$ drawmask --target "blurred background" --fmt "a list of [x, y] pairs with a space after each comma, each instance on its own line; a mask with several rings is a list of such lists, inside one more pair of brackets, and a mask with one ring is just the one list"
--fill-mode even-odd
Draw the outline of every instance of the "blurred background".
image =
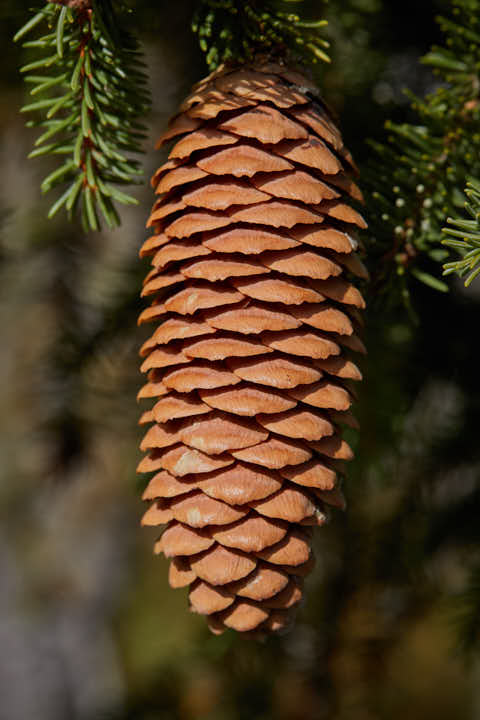
[[[357, 410], [362, 427], [346, 489], [349, 502], [347, 513], [337, 513], [316, 538], [317, 566], [309, 582], [309, 595], [293, 633], [261, 644], [227, 633], [218, 639], [209, 635], [203, 619], [187, 612], [186, 592], [167, 588], [165, 561], [152, 557], [152, 532], [140, 529], [142, 479], [136, 478], [139, 410], [134, 399], [141, 383], [137, 353], [147, 331], [136, 329], [141, 278], [146, 271], [137, 256], [152, 198], [148, 185], [135, 191], [140, 206], [123, 211], [124, 223], [118, 232], [83, 235], [78, 226], [44, 219], [51, 200], [40, 196], [39, 185], [51, 161], [25, 159], [36, 136], [18, 113], [24, 94], [18, 71], [24, 54], [10, 39], [26, 20], [32, 0], [1, 0], [0, 9], [2, 60], [0, 67], [0, 321], [2, 339], [0, 346], [0, 478], [0, 720], [309, 720], [426, 720], [474, 720], [480, 717], [480, 665], [478, 657], [480, 602], [479, 522], [480, 405], [478, 360], [473, 345], [480, 309], [479, 281], [467, 291], [457, 282], [447, 296], [420, 285], [412, 290], [419, 324], [413, 324], [402, 308], [368, 313], [366, 376]], [[339, 114], [346, 140], [360, 164], [368, 162], [367, 137], [382, 137], [384, 118], [409, 119], [410, 110], [401, 90], [406, 86], [421, 94], [435, 86], [429, 70], [418, 65], [418, 58], [441, 39], [433, 18], [450, 7], [448, 1], [331, 0], [328, 7], [333, 64], [317, 72], [326, 98]], [[188, 27], [195, 0], [131, 0], [130, 24], [144, 41], [153, 97], [146, 169], [149, 176], [162, 159], [152, 143], [189, 88], [207, 70]], [[319, 0], [306, 0], [305, 9], [314, 18], [321, 10]]]

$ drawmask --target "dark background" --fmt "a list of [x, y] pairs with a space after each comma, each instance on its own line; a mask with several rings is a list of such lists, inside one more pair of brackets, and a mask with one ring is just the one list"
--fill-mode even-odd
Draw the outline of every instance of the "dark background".
[[[138, 441], [136, 391], [141, 383], [137, 353], [145, 333], [136, 329], [139, 284], [146, 268], [136, 259], [152, 197], [148, 185], [135, 191], [141, 205], [123, 212], [124, 224], [118, 232], [84, 235], [77, 226], [45, 219], [50, 199], [40, 196], [39, 184], [49, 167], [49, 160], [25, 160], [35, 136], [17, 112], [25, 96], [17, 70], [23, 51], [11, 43], [11, 36], [26, 19], [33, 0], [0, 1], [1, 62], [0, 67], [0, 325], [2, 332], [0, 355], [1, 482], [0, 491], [0, 720], [324, 720], [452, 720], [474, 720], [480, 716], [480, 665], [477, 658], [474, 578], [479, 508], [479, 408], [478, 361], [474, 346], [480, 300], [478, 281], [467, 293], [458, 282], [447, 296], [417, 285], [411, 289], [420, 322], [413, 325], [402, 308], [368, 313], [368, 356], [358, 412], [362, 426], [346, 489], [350, 507], [317, 534], [317, 566], [309, 582], [309, 596], [292, 634], [260, 644], [229, 633], [217, 639], [209, 635], [202, 618], [187, 613], [185, 592], [168, 589], [165, 562], [151, 555], [152, 534], [139, 528], [141, 481], [135, 475]], [[421, 93], [434, 87], [430, 73], [416, 62], [440, 37], [433, 16], [451, 5], [445, 1], [331, 0], [328, 7], [333, 64], [317, 72], [326, 98], [339, 114], [345, 136], [360, 165], [369, 161], [367, 137], [381, 137], [384, 118], [410, 119], [403, 86]], [[145, 44], [153, 97], [146, 169], [150, 175], [162, 158], [150, 148], [187, 89], [207, 71], [188, 27], [194, 1], [131, 0], [130, 27], [136, 27]], [[323, 5], [313, 0], [304, 4], [310, 17], [317, 17]]]

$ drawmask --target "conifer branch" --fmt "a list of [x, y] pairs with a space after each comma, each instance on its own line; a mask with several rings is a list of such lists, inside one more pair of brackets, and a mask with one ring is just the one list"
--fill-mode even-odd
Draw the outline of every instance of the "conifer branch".
[[[442, 232], [447, 216], [458, 216], [464, 204], [463, 188], [470, 177], [480, 177], [480, 0], [454, 0], [452, 17], [437, 19], [446, 37], [444, 47], [435, 47], [422, 60], [433, 68], [442, 83], [437, 90], [423, 99], [410, 94], [413, 109], [419, 118], [416, 124], [387, 123], [388, 142], [384, 144], [371, 142], [376, 158], [366, 173], [371, 192], [370, 205], [370, 226], [374, 239], [371, 244], [371, 257], [377, 269], [377, 283], [387, 288], [396, 285], [407, 295], [411, 277], [439, 290], [447, 290], [448, 286], [440, 280], [439, 263], [444, 263], [448, 252], [442, 245]], [[446, 265], [447, 274], [456, 271], [452, 265]]]
[[257, 53], [279, 54], [283, 57], [289, 53], [295, 60], [303, 60], [309, 63], [321, 61], [331, 62], [325, 50], [330, 46], [328, 42], [322, 38], [320, 32], [327, 24], [326, 20], [305, 21], [300, 15], [291, 11], [289, 6], [303, 0], [284, 0], [280, 2], [273, 0], [200, 0], [200, 5], [194, 16], [192, 29], [198, 36], [200, 47], [206, 54], [206, 63], [212, 71], [222, 63], [250, 61]]
[[442, 243], [461, 254], [461, 258], [444, 264], [444, 275], [455, 273], [462, 277], [466, 277], [465, 286], [469, 286], [474, 279], [480, 274], [480, 181], [470, 180], [465, 191], [468, 200], [465, 204], [465, 208], [472, 220], [447, 218], [449, 226], [442, 231], [450, 237]]
[[75, 0], [65, 2], [49, 2], [20, 29], [14, 39], [19, 41], [36, 29], [44, 28], [46, 33], [23, 43], [24, 47], [32, 50], [33, 59], [21, 69], [33, 100], [22, 108], [23, 113], [34, 113], [35, 119], [27, 122], [27, 126], [41, 128], [44, 132], [37, 138], [31, 158], [47, 155], [59, 156], [62, 162], [41, 182], [42, 193], [61, 186], [62, 192], [49, 211], [50, 218], [63, 207], [71, 218], [79, 208], [85, 230], [100, 230], [100, 213], [108, 227], [112, 228], [121, 222], [114, 203], [132, 204], [137, 201], [117, 187], [141, 182], [142, 171], [139, 162], [129, 155], [140, 152], [145, 128], [139, 120], [148, 110], [149, 100], [142, 60], [137, 41], [128, 33], [117, 27], [110, 0]]

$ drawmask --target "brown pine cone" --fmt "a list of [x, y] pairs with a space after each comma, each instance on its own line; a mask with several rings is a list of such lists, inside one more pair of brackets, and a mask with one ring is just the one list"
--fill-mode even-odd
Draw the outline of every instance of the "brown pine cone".
[[168, 160], [151, 179], [158, 196], [148, 223], [155, 232], [142, 246], [141, 256], [151, 256], [153, 266], [144, 283], [142, 296], [153, 296], [153, 303], [140, 315], [140, 322], [154, 321], [158, 326], [141, 351], [148, 380], [138, 395], [157, 402], [140, 420], [150, 426], [140, 447], [149, 453], [140, 463], [139, 472], [156, 472], [142, 496], [153, 503], [142, 518], [144, 526], [168, 525], [154, 547], [171, 559], [169, 578], [171, 587], [189, 586], [190, 609], [206, 615], [212, 632], [219, 633], [226, 628], [267, 633], [288, 628], [303, 594], [303, 578], [312, 570], [311, 529], [326, 522], [326, 506], [343, 507], [338, 463], [353, 456], [341, 433], [341, 424], [356, 425], [349, 410], [353, 394], [348, 382], [362, 377], [346, 351], [365, 351], [358, 333], [364, 300], [349, 278], [368, 275], [356, 252], [355, 227], [365, 228], [365, 221], [349, 204], [350, 197], [361, 201], [361, 193], [351, 177], [353, 162], [330, 115], [307, 79], [279, 64], [265, 62], [239, 69], [220, 69], [196, 85], [158, 144], [176, 140]]

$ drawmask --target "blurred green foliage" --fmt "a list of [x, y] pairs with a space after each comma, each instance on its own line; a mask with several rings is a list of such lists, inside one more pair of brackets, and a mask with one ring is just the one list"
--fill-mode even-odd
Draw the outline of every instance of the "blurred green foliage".
[[[388, 294], [397, 293], [407, 298], [413, 278], [437, 290], [448, 291], [448, 285], [440, 279], [440, 266], [450, 255], [441, 244], [441, 232], [448, 216], [458, 216], [464, 204], [463, 188], [467, 181], [480, 176], [480, 83], [480, 2], [476, 0], [453, 0], [448, 13], [437, 20], [443, 34], [441, 45], [434, 45], [421, 61], [433, 69], [437, 81], [435, 90], [424, 97], [409, 93], [410, 102], [416, 117], [414, 122], [387, 122], [388, 142], [371, 141], [376, 156], [366, 174], [371, 195], [370, 209], [372, 241], [370, 245], [370, 255], [375, 271], [375, 283]], [[462, 276], [464, 267], [460, 261], [446, 265], [447, 273], [458, 272]], [[472, 261], [475, 256], [471, 252], [468, 261], [473, 269]]]
[[[143, 338], [134, 323], [141, 306], [138, 294], [144, 270], [137, 257], [152, 196], [148, 187], [135, 191], [141, 206], [127, 209], [122, 229], [88, 236], [58, 217], [48, 223], [38, 175], [49, 171], [50, 159], [26, 162], [30, 138], [18, 113], [24, 95], [17, 69], [25, 59], [10, 39], [28, 15], [28, 0], [5, 0], [0, 7], [4, 57], [1, 68], [0, 153], [5, 178], [0, 193], [0, 321], [3, 327], [1, 404], [2, 410], [0, 508], [2, 528], [0, 621], [3, 659], [0, 663], [1, 712], [10, 720], [118, 719], [122, 720], [400, 720], [404, 719], [473, 720], [479, 714], [478, 635], [479, 446], [480, 398], [476, 357], [469, 340], [480, 309], [480, 295], [458, 282], [449, 294], [436, 293], [418, 283], [412, 292], [419, 323], [413, 326], [398, 307], [372, 311], [367, 318], [365, 377], [357, 412], [362, 426], [346, 488], [349, 507], [316, 536], [317, 565], [295, 632], [260, 645], [229, 633], [217, 639], [208, 635], [203, 619], [187, 613], [185, 593], [167, 588], [165, 562], [151, 556], [151, 536], [137, 527], [141, 511], [134, 468], [138, 459], [135, 394], [140, 382], [137, 353]], [[387, 116], [401, 124], [413, 119], [400, 89], [407, 84], [418, 95], [435, 88], [435, 78], [417, 59], [442, 39], [433, 18], [448, 2], [382, 2], [378, 0], [331, 0], [327, 9], [332, 62], [314, 69], [327, 100], [340, 115], [346, 139], [363, 170], [369, 161], [368, 136], [380, 141]], [[130, 24], [144, 41], [153, 90], [150, 147], [186, 92], [207, 70], [189, 26], [195, 1], [131, 0]], [[314, 17], [319, 5], [313, 0], [304, 2], [305, 15]], [[149, 174], [161, 161], [160, 154], [147, 155]], [[459, 652], [461, 645], [471, 648], [471, 656]]]

